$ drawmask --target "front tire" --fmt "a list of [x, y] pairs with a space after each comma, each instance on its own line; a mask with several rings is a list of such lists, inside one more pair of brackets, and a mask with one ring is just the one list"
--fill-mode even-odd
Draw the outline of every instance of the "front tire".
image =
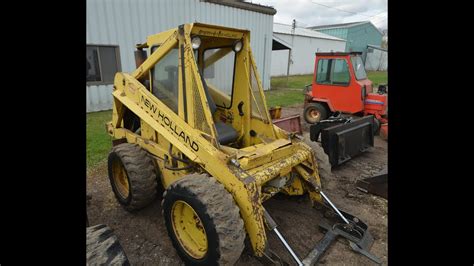
[[87, 265], [130, 265], [130, 264], [126, 255], [116, 236], [109, 227], [103, 224], [100, 224], [95, 226], [89, 227], [86, 229], [87, 235], [86, 247], [87, 251]]
[[125, 143], [114, 146], [108, 158], [108, 170], [110, 182], [114, 193], [120, 204], [128, 211], [136, 211], [150, 204], [156, 196], [157, 192], [157, 176], [153, 162], [146, 152], [138, 144]]
[[322, 104], [312, 102], [314, 103], [310, 103], [305, 107], [304, 112], [304, 117], [305, 121], [309, 124], [314, 124], [318, 122], [327, 118], [328, 116], [328, 112], [326, 109]]
[[186, 265], [233, 265], [239, 258], [244, 248], [245, 231], [243, 221], [240, 216], [239, 209], [235, 203], [231, 194], [219, 183], [212, 177], [205, 174], [191, 174], [175, 182], [165, 191], [162, 202], [163, 214], [168, 233], [177, 252]]

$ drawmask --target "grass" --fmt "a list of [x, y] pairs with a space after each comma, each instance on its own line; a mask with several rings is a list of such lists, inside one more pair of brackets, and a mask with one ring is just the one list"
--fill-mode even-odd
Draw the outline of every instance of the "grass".
[[88, 113], [87, 116], [86, 143], [87, 149], [87, 167], [88, 169], [92, 168], [98, 164], [106, 159], [111, 148], [111, 138], [106, 132], [105, 127], [105, 123], [111, 120], [112, 116], [112, 111], [100, 111], [102, 112]]
[[278, 89], [273, 89], [265, 92], [267, 103], [268, 108], [279, 106], [283, 107], [293, 105], [299, 103], [303, 103], [304, 97], [303, 93], [303, 89], [291, 88], [276, 88]]
[[299, 89], [304, 88], [305, 85], [310, 84], [313, 76], [312, 74], [308, 75], [299, 75], [289, 76], [288, 79], [288, 86], [286, 83], [287, 78], [286, 76], [278, 77], [272, 77], [271, 80], [271, 88], [297, 88]]
[[373, 87], [377, 87], [379, 84], [383, 84], [388, 82], [388, 76], [387, 71], [368, 71], [367, 76], [368, 74], [368, 78], [373, 82]]
[[[105, 123], [111, 120], [111, 111], [101, 111], [87, 114], [87, 168], [89, 169], [94, 167], [101, 162], [105, 161], [111, 148], [111, 137], [105, 132]], [[281, 106], [283, 107], [295, 104], [303, 103], [304, 98], [303, 93], [304, 86], [311, 83], [312, 75], [299, 75], [297, 76], [290, 76], [288, 82], [288, 87], [286, 84], [286, 77], [273, 77], [271, 80], [271, 85], [272, 89], [265, 92], [268, 107]], [[387, 82], [387, 72], [368, 72], [368, 78], [374, 82], [374, 87], [378, 84]]]

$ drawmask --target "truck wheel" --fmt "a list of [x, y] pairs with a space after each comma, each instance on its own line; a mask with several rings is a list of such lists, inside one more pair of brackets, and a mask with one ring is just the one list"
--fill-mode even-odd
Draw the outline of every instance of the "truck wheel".
[[102, 224], [101, 224], [86, 228], [87, 240], [86, 239], [87, 252], [87, 265], [130, 265], [127, 257], [117, 238], [109, 227]]
[[156, 197], [157, 191], [157, 176], [153, 162], [146, 152], [136, 144], [124, 143], [114, 147], [110, 153], [108, 159], [108, 169], [109, 177], [113, 192], [121, 205], [128, 211], [133, 211], [138, 210], [148, 205]]
[[375, 136], [379, 135], [380, 131], [380, 129], [381, 125], [379, 120], [375, 118], [374, 119], [374, 136]]
[[304, 112], [304, 118], [307, 123], [312, 124], [316, 123], [327, 118], [328, 117], [326, 108], [321, 104], [317, 103], [310, 103], [305, 107]]
[[168, 233], [177, 252], [186, 265], [233, 265], [240, 256], [244, 248], [245, 231], [243, 221], [240, 216], [239, 209], [235, 203], [231, 194], [219, 183], [212, 177], [205, 174], [191, 174], [175, 182], [164, 192], [162, 204], [163, 214]]

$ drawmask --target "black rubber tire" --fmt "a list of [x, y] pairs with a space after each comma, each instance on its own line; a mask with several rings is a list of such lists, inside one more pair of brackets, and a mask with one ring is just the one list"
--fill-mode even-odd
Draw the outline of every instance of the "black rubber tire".
[[[313, 124], [325, 119], [328, 117], [328, 111], [322, 104], [318, 103], [310, 103], [305, 107], [303, 115], [305, 120], [308, 124]], [[312, 112], [314, 110], [320, 113], [319, 118], [313, 118], [310, 114], [311, 110]]]
[[114, 235], [112, 230], [108, 226], [101, 224], [86, 228], [87, 239], [86, 241], [87, 265], [130, 265], [130, 264], [126, 255], [116, 236]]
[[[191, 174], [177, 181], [168, 187], [163, 196], [162, 207], [168, 234], [173, 244], [179, 255], [186, 265], [233, 265], [239, 258], [244, 248], [245, 232], [244, 227], [244, 223], [239, 214], [239, 209], [235, 203], [231, 194], [219, 183], [212, 177], [206, 174]], [[199, 217], [205, 229], [208, 243], [208, 250], [202, 259], [198, 260], [189, 255], [180, 244], [174, 232], [171, 217], [172, 205], [178, 200], [183, 201], [190, 205], [195, 211]]]
[[374, 117], [374, 136], [375, 136], [379, 135], [381, 126], [380, 121]]
[[[122, 143], [112, 148], [108, 158], [108, 167], [109, 179], [114, 193], [119, 203], [128, 211], [132, 212], [143, 208], [151, 203], [155, 198], [157, 194], [157, 173], [152, 160], [148, 155], [146, 151], [136, 144], [126, 143]], [[119, 161], [126, 170], [129, 186], [129, 195], [125, 198], [118, 193], [113, 177], [112, 166], [115, 160]]]

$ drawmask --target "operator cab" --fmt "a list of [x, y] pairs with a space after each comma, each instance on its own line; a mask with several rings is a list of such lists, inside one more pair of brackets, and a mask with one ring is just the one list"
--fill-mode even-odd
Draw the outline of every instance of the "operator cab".
[[203, 86], [212, 116], [213, 115], [219, 143], [225, 145], [236, 141], [239, 135], [236, 129], [233, 128], [232, 125], [224, 122], [226, 120], [225, 115], [226, 111], [232, 107], [233, 101], [234, 82], [235, 74], [236, 53], [242, 49], [242, 41], [224, 40], [221, 38], [202, 36], [197, 36], [192, 39], [193, 45], [198, 46], [195, 50], [194, 54]]
[[[179, 38], [177, 43], [170, 49], [166, 49], [163, 55], [150, 70], [148, 74], [141, 82], [158, 99], [193, 127], [209, 137], [215, 136], [215, 140], [219, 144], [239, 149], [270, 141], [276, 138], [272, 123], [265, 105], [261, 85], [258, 79], [255, 64], [251, 54], [248, 37], [248, 31], [230, 29], [216, 26], [216, 30], [205, 29], [199, 24], [194, 24], [188, 40], [192, 43], [185, 44], [183, 39]], [[142, 47], [149, 48], [149, 53], [144, 55], [144, 59], [138, 60], [136, 55], [137, 69], [149, 57], [164, 49], [160, 49], [167, 40], [159, 35], [152, 35]], [[201, 110], [206, 107], [200, 95], [205, 95], [212, 121], [207, 118], [206, 111]], [[202, 92], [197, 87], [197, 83], [202, 83]], [[188, 65], [194, 61], [196, 67]], [[140, 45], [136, 46], [140, 51]]]
[[312, 84], [312, 90], [307, 99], [308, 102], [321, 102], [325, 108], [327, 113], [338, 111], [345, 113], [356, 113], [364, 111], [364, 102], [367, 94], [372, 92], [372, 83], [367, 77], [364, 64], [361, 58], [361, 52], [324, 52], [320, 53], [316, 53], [314, 78]]

